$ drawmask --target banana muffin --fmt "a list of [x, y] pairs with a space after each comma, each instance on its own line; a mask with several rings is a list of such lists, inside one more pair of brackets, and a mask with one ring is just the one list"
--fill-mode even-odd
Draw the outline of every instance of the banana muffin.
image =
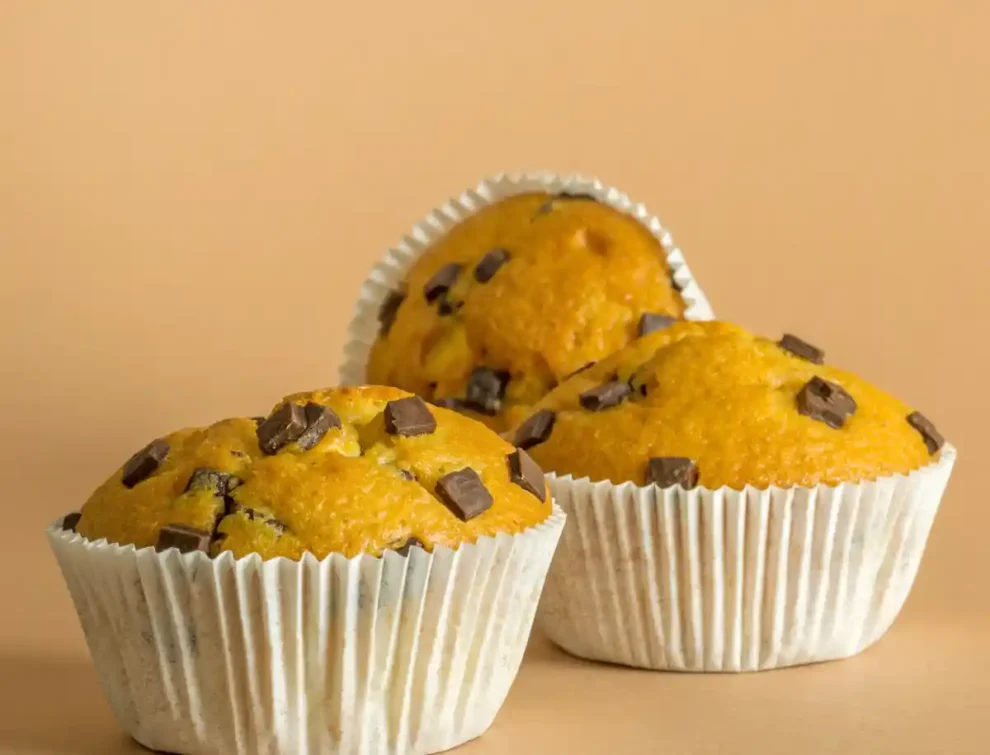
[[725, 322], [679, 322], [649, 334], [571, 378], [539, 402], [532, 415], [515, 432], [515, 445], [528, 451], [547, 471], [599, 480], [644, 484], [742, 488], [747, 485], [788, 487], [870, 480], [893, 474], [904, 474], [928, 464], [944, 440], [924, 415], [854, 375], [825, 365], [823, 351], [790, 334], [777, 341], [758, 337]]
[[415, 261], [401, 285], [383, 299], [379, 314], [380, 330], [367, 361], [367, 381], [398, 386], [439, 405], [462, 411], [501, 431], [570, 373], [627, 345], [631, 340], [684, 315], [685, 306], [666, 260], [664, 247], [643, 223], [585, 194], [551, 194], [534, 192], [508, 197], [483, 209], [454, 226]]
[[227, 419], [204, 428], [179, 430], [149, 443], [102, 484], [68, 525], [90, 540], [105, 539], [112, 543], [206, 551], [214, 556], [229, 550], [238, 558], [254, 551], [266, 559], [280, 556], [297, 559], [307, 552], [321, 558], [331, 553], [380, 555], [386, 549], [406, 551], [411, 547], [457, 546], [484, 536], [518, 533], [545, 520], [551, 509], [541, 471], [524, 452], [515, 449], [481, 424], [392, 387], [357, 387], [293, 394], [278, 403], [268, 417]]

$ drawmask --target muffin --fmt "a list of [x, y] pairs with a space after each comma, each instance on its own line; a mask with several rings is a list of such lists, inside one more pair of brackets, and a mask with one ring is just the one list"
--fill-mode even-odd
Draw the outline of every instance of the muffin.
[[[48, 530], [112, 708], [124, 728], [145, 747], [179, 753], [293, 753], [297, 752], [424, 753], [445, 750], [479, 735], [491, 724], [518, 670], [549, 563], [564, 522], [554, 508], [541, 472], [530, 457], [475, 421], [392, 387], [352, 387], [289, 395], [267, 417], [226, 419], [204, 428], [180, 430], [153, 440], [117, 469], [80, 509]], [[454, 695], [465, 703], [455, 716], [444, 702]]]
[[424, 243], [409, 241], [376, 269], [359, 306], [342, 380], [397, 385], [441, 406], [459, 410], [502, 431], [570, 373], [621, 348], [639, 336], [678, 318], [708, 316], [707, 304], [687, 275], [658, 222], [621, 196], [595, 185], [575, 186], [559, 181], [547, 183], [498, 183], [498, 190], [484, 183], [477, 194], [464, 198], [449, 216], [455, 222], [433, 234], [416, 234]]
[[723, 322], [680, 322], [646, 336], [571, 378], [545, 397], [513, 433], [514, 442], [548, 471], [555, 500], [572, 517], [548, 580], [539, 621], [556, 644], [577, 655], [647, 668], [690, 670], [753, 670], [833, 659], [858, 653], [884, 634], [898, 614], [916, 574], [931, 525], [956, 456], [926, 416], [852, 374], [824, 364], [824, 351], [791, 334], [773, 342]]

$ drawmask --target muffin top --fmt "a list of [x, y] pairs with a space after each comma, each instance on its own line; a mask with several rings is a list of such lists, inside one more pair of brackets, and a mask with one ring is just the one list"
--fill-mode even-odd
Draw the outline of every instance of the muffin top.
[[789, 335], [777, 342], [755, 336], [727, 322], [681, 322], [650, 334], [569, 379], [535, 406], [534, 413], [515, 430], [515, 445], [529, 449], [534, 459], [550, 472], [622, 483], [718, 487], [808, 486], [866, 480], [897, 473], [907, 473], [927, 464], [943, 441], [930, 422], [903, 403], [851, 374], [823, 364], [824, 354], [814, 346]]
[[587, 196], [531, 193], [508, 198], [484, 209], [452, 228], [414, 263], [400, 289], [384, 299], [379, 317], [382, 328], [368, 358], [367, 379], [374, 383], [396, 385], [442, 405], [464, 410], [498, 430], [508, 427], [514, 409], [523, 412], [571, 372], [622, 347], [649, 328], [682, 316], [685, 306], [671, 278], [662, 244], [640, 222]]
[[74, 528], [82, 536], [123, 544], [206, 551], [213, 555], [230, 550], [237, 558], [255, 551], [265, 558], [282, 556], [298, 560], [307, 551], [321, 558], [331, 553], [380, 555], [386, 549], [407, 551], [409, 546], [457, 545], [500, 533], [517, 533], [548, 518], [552, 508], [540, 469], [528, 458], [481, 424], [450, 410], [431, 406], [399, 389], [380, 387], [354, 387], [295, 394], [280, 401], [267, 418], [232, 418], [206, 427], [178, 431], [150, 443], [113, 474], [87, 501]]

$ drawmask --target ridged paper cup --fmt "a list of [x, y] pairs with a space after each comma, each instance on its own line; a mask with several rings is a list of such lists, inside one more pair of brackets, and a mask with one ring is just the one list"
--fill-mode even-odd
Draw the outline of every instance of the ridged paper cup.
[[536, 624], [562, 649], [583, 658], [657, 670], [733, 672], [763, 670], [842, 658], [861, 652], [885, 634], [901, 610], [919, 568], [926, 542], [956, 457], [955, 449], [946, 445], [932, 464], [909, 474], [886, 477], [872, 481], [811, 488], [720, 490], [645, 487], [547, 475], [556, 500], [570, 519], [551, 567]]
[[407, 558], [390, 551], [380, 558], [368, 556], [262, 560], [256, 553], [236, 561], [229, 552], [217, 557], [94, 542], [54, 525], [47, 532], [75, 604], [103, 688], [119, 724], [140, 743], [152, 749], [191, 755], [303, 755], [321, 753], [431, 753], [445, 750], [481, 735], [491, 725], [516, 675], [528, 639], [541, 590], [565, 517], [557, 507], [546, 521], [519, 534], [484, 538], [453, 550], [438, 546], [432, 553], [414, 547]]
[[599, 201], [638, 220], [659, 240], [686, 307], [684, 317], [690, 320], [712, 320], [714, 316], [711, 306], [688, 267], [683, 254], [657, 216], [619, 190], [596, 179], [574, 174], [563, 175], [547, 172], [533, 172], [518, 174], [505, 173], [481, 181], [475, 188], [467, 190], [431, 212], [412, 229], [372, 270], [362, 287], [349, 330], [339, 377], [342, 385], [361, 385], [366, 383], [366, 369], [370, 350], [379, 333], [378, 313], [384, 298], [402, 282], [413, 263], [437, 240], [453, 227], [488, 206], [508, 197], [531, 192], [569, 192], [590, 194]]

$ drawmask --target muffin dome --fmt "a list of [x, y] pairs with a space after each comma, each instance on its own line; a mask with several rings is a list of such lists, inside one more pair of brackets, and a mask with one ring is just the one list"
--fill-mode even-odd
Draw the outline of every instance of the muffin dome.
[[530, 459], [479, 423], [450, 410], [431, 406], [403, 391], [384, 387], [355, 387], [294, 394], [281, 401], [267, 418], [233, 418], [202, 428], [181, 430], [156, 440], [136, 454], [93, 493], [75, 524], [76, 532], [92, 540], [104, 538], [113, 543], [207, 551], [213, 555], [229, 550], [239, 557], [255, 551], [265, 558], [281, 556], [298, 559], [307, 551], [320, 558], [332, 553], [377, 555], [387, 549], [403, 550], [413, 545], [455, 547], [483, 536], [517, 533], [546, 519], [552, 511], [541, 472]]
[[824, 365], [822, 351], [790, 335], [777, 342], [755, 336], [736, 326], [720, 322], [680, 322], [645, 336], [565, 382], [536, 405], [533, 415], [515, 430], [515, 444], [527, 449], [548, 472], [622, 483], [718, 487], [812, 486], [865, 480], [911, 471], [927, 464], [942, 445], [942, 437], [920, 413], [852, 374]]
[[466, 412], [501, 430], [573, 371], [628, 344], [643, 331], [683, 315], [685, 306], [671, 278], [662, 245], [640, 222], [585, 195], [530, 193], [507, 198], [484, 209], [452, 228], [414, 263], [401, 287], [385, 299], [380, 314], [381, 330], [368, 358], [367, 381], [398, 386], [434, 402]]

